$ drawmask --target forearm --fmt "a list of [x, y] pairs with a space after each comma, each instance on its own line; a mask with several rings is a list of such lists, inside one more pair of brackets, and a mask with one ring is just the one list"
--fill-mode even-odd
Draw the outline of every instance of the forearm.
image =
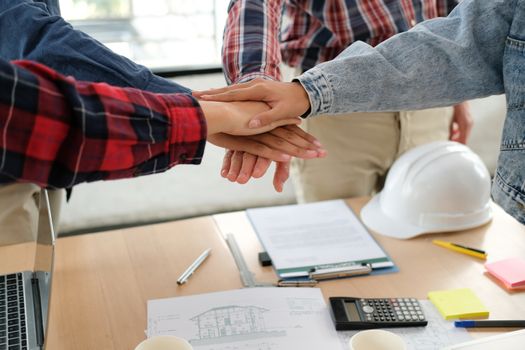
[[280, 80], [281, 76], [279, 65], [281, 61], [279, 42], [279, 34], [281, 15], [282, 0], [263, 1], [259, 0], [233, 0], [230, 4], [224, 33], [222, 54], [223, 60], [223, 67], [228, 84], [248, 81], [259, 77]]
[[406, 109], [417, 109], [454, 104], [464, 100], [503, 93], [502, 60], [505, 41], [513, 15], [515, 1], [481, 1], [463, 0], [456, 8], [449, 17], [431, 20], [423, 23], [406, 32], [397, 35], [374, 48], [360, 42], [353, 44], [334, 60], [320, 65], [303, 74], [299, 80], [308, 93], [313, 114], [331, 114], [362, 111], [392, 111]]
[[4, 33], [9, 39], [3, 40], [0, 46], [0, 57], [8, 61], [19, 59], [33, 60], [44, 64], [65, 75], [70, 75], [79, 80], [92, 81], [102, 81], [115, 86], [132, 87], [153, 92], [171, 93], [176, 92], [188, 92], [190, 90], [168, 80], [153, 75], [149, 69], [113, 52], [99, 42], [85, 34], [72, 28], [64, 19], [57, 15], [51, 14], [46, 6], [38, 2], [23, 0], [1, 0], [0, 5], [0, 33]]
[[81, 182], [114, 179], [137, 176], [164, 171], [177, 164], [200, 162], [205, 147], [206, 125], [202, 112], [196, 100], [188, 94], [157, 95], [130, 88], [118, 88], [103, 84], [81, 82], [59, 75], [46, 67], [29, 62], [19, 62], [15, 65], [2, 61], [0, 65], [0, 102], [3, 107], [0, 116], [3, 134], [1, 167], [0, 173], [15, 180], [33, 182], [43, 186], [70, 187]]

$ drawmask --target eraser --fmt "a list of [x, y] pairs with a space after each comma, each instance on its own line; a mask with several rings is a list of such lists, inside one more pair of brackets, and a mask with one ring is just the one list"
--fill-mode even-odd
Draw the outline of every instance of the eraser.
[[260, 252], [258, 255], [259, 261], [262, 266], [271, 266], [272, 264], [271, 258], [270, 257], [267, 252]]

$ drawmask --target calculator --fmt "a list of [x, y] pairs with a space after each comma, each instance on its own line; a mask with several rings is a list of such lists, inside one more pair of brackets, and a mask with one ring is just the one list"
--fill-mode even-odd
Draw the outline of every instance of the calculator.
[[426, 326], [428, 322], [425, 317], [419, 301], [414, 298], [367, 298], [341, 297], [330, 297], [329, 300], [334, 319], [336, 330], [351, 330], [377, 328], [400, 327], [411, 327]]

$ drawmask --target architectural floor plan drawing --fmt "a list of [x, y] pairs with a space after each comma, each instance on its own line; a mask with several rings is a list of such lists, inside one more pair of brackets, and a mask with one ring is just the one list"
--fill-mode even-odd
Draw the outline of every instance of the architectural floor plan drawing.
[[343, 349], [332, 323], [329, 312], [319, 288], [249, 288], [237, 290], [166, 299], [152, 300], [148, 302], [148, 336], [167, 334], [175, 335], [187, 339], [196, 350], [262, 350], [307, 349], [339, 350]]
[[287, 334], [286, 330], [269, 330], [265, 324], [264, 313], [270, 310], [256, 306], [241, 306], [231, 305], [210, 309], [192, 318], [198, 329], [198, 335], [196, 339], [191, 339], [190, 342], [194, 345], [200, 345], [232, 342], [284, 336]]

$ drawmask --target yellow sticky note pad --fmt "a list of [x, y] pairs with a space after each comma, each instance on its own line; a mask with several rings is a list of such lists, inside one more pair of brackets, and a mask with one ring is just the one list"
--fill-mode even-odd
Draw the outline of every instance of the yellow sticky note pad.
[[489, 316], [489, 312], [480, 300], [471, 289], [467, 288], [459, 289], [428, 292], [428, 297], [441, 314], [446, 320], [461, 318], [486, 318]]

